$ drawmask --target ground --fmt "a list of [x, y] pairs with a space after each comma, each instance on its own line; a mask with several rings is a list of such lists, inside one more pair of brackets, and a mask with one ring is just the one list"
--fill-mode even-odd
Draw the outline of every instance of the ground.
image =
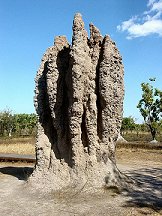
[[21, 163], [14, 163], [0, 162], [0, 215], [7, 216], [7, 215], [18, 216], [34, 216], [38, 215], [45, 216], [96, 216], [100, 215], [107, 216], [134, 216], [151, 215], [153, 216], [162, 215], [162, 170], [161, 166], [162, 162], [162, 151], [152, 149], [148, 150], [142, 149], [131, 149], [119, 148], [116, 154], [118, 167], [121, 171], [134, 178], [138, 181], [140, 187], [128, 192], [117, 193], [119, 191], [105, 190], [92, 195], [85, 194], [80, 191], [74, 194], [64, 192], [55, 194], [51, 192], [50, 194], [41, 194], [41, 191], [35, 191], [29, 190], [28, 184], [26, 182], [27, 177], [32, 172], [33, 164]]

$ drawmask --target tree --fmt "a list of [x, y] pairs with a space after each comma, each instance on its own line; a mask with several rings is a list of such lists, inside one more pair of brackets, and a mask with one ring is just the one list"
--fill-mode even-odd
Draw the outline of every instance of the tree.
[[3, 136], [7, 133], [8, 136], [11, 136], [11, 134], [13, 127], [13, 118], [12, 111], [10, 109], [6, 109], [6, 110], [0, 112], [0, 135]]
[[14, 132], [19, 135], [25, 134], [28, 135], [30, 134], [31, 135], [36, 127], [37, 119], [37, 118], [36, 114], [32, 113], [33, 114], [28, 114], [22, 113], [24, 114], [14, 114], [13, 118], [14, 120]]
[[12, 114], [12, 111], [9, 109], [5, 109], [7, 110], [0, 111], [0, 136], [4, 136], [8, 135], [9, 136], [14, 135], [19, 136], [23, 134], [28, 135], [30, 135], [35, 134], [36, 130], [37, 118], [36, 114], [32, 113], [33, 114]]
[[130, 116], [128, 117], [124, 117], [122, 121], [121, 131], [124, 132], [122, 131], [126, 131], [130, 130], [131, 131], [135, 129], [135, 124], [136, 126], [134, 118]]
[[142, 98], [139, 102], [137, 106], [137, 107], [140, 111], [140, 112], [143, 117], [145, 122], [149, 128], [150, 131], [152, 136], [153, 140], [156, 141], [156, 138], [157, 130], [159, 126], [160, 120], [162, 116], [162, 91], [154, 87], [148, 83], [143, 83], [141, 84], [142, 94]]

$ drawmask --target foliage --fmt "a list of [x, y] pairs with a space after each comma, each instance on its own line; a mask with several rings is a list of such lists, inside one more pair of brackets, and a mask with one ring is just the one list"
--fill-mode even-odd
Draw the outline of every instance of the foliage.
[[130, 130], [131, 131], [135, 129], [135, 121], [133, 117], [129, 116], [130, 117], [124, 117], [122, 121], [121, 131], [125, 131]]
[[137, 106], [137, 107], [140, 111], [140, 112], [143, 117], [145, 122], [149, 128], [153, 139], [154, 140], [157, 133], [158, 127], [159, 129], [160, 120], [162, 116], [162, 91], [153, 87], [153, 86], [148, 83], [143, 83], [141, 84], [142, 92], [142, 98], [139, 102]]
[[13, 113], [9, 110], [5, 110], [0, 112], [0, 136], [11, 136], [11, 134], [15, 136], [28, 135], [34, 135], [36, 131], [36, 128], [37, 118], [36, 114], [11, 114]]
[[0, 135], [5, 135], [7, 132], [8, 137], [9, 135], [10, 137], [11, 133], [13, 126], [13, 118], [12, 111], [8, 109], [5, 110], [0, 112]]
[[35, 129], [37, 121], [37, 118], [35, 114], [16, 114], [13, 116], [14, 120], [14, 127], [13, 131], [18, 134], [21, 135], [25, 135], [32, 134], [34, 129]]

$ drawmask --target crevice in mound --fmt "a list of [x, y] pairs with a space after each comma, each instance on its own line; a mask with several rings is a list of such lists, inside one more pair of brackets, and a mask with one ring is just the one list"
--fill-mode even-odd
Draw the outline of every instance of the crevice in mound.
[[84, 107], [83, 110], [82, 120], [81, 127], [81, 137], [82, 143], [85, 149], [86, 151], [86, 149], [89, 150], [88, 148], [89, 148], [88, 138], [86, 124], [86, 110]]
[[57, 84], [57, 91], [55, 108], [56, 116], [56, 122], [58, 137], [57, 143], [59, 150], [61, 154], [61, 158], [65, 160], [65, 162], [69, 164], [71, 160], [70, 156], [71, 154], [70, 153], [71, 149], [70, 142], [66, 142], [69, 138], [69, 117], [68, 112], [69, 104], [68, 89], [66, 81], [66, 78], [69, 66], [69, 61], [70, 57], [69, 55], [70, 49], [66, 47], [65, 47], [58, 53], [57, 57], [56, 62], [59, 75], [58, 77]]
[[65, 48], [58, 53], [58, 58], [60, 58], [60, 60], [61, 64], [59, 68], [59, 64], [57, 61], [58, 69], [60, 72], [60, 86], [57, 87], [61, 89], [61, 94], [62, 99], [60, 107], [61, 109], [60, 113], [62, 114], [61, 122], [62, 128], [62, 136], [67, 135], [69, 130], [68, 125], [69, 121], [68, 116], [69, 100], [68, 95], [68, 89], [66, 81], [67, 72], [69, 67], [69, 61], [70, 57], [69, 55], [70, 49], [65, 47], [63, 47]]
[[102, 118], [102, 110], [103, 110], [101, 102], [100, 87], [100, 64], [103, 60], [103, 48], [104, 40], [101, 44], [100, 42], [100, 50], [99, 57], [96, 69], [96, 94], [97, 98], [96, 102], [97, 110], [97, 134], [100, 140], [102, 140], [102, 133], [103, 129]]

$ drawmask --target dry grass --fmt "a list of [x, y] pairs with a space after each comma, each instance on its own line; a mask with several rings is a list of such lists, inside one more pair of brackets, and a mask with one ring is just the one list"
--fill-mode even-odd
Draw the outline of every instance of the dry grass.
[[25, 144], [0, 144], [0, 153], [8, 153], [23, 154], [35, 154], [35, 146], [29, 143]]
[[[6, 153], [25, 154], [35, 154], [35, 145], [36, 139], [32, 137], [21, 137], [19, 138], [0, 138], [0, 153]], [[150, 154], [156, 152], [156, 153], [159, 152], [159, 154], [162, 154], [162, 143], [155, 144], [151, 144], [145, 140], [146, 138], [147, 137], [143, 136], [143, 141], [141, 140], [135, 141], [130, 141], [127, 143], [119, 143], [117, 144], [116, 155], [123, 154], [122, 152], [126, 152], [131, 154], [135, 151], [141, 152], [141, 154], [145, 152], [148, 152], [150, 156]], [[135, 134], [131, 134], [128, 136], [127, 134], [127, 140], [130, 140], [134, 138], [134, 140], [138, 139], [137, 138]]]
[[13, 138], [5, 138], [1, 137], [0, 140], [0, 145], [3, 144], [19, 144], [17, 143], [25, 144], [30, 143], [31, 144], [35, 144], [35, 140], [37, 140], [33, 137], [27, 137]]
[[122, 148], [136, 150], [143, 150], [141, 149], [150, 150], [158, 150], [162, 151], [162, 135], [159, 134], [157, 137], [157, 139], [158, 143], [154, 144], [149, 142], [152, 140], [151, 135], [150, 133], [141, 133], [137, 135], [138, 134], [131, 132], [133, 133], [128, 133], [123, 135], [124, 139], [128, 142], [124, 143], [122, 143], [118, 142], [116, 146], [118, 150], [119, 149]]
[[35, 138], [13, 138], [11, 139], [0, 139], [0, 153], [7, 153], [24, 154], [35, 154]]
[[162, 163], [162, 156], [161, 158], [162, 152], [162, 137], [160, 136], [158, 137], [158, 141], [161, 141], [156, 144], [154, 144], [150, 143], [151, 137], [152, 136], [148, 133], [141, 134], [137, 136], [138, 135], [134, 133], [130, 133], [128, 134], [127, 134], [123, 137], [129, 142], [125, 143], [117, 143], [116, 148], [116, 156], [117, 160], [125, 162], [132, 161], [142, 161], [147, 163], [148, 162], [154, 160], [159, 163]]
[[137, 149], [121, 148], [117, 148], [116, 153], [116, 159], [118, 164], [120, 162], [124, 163], [128, 163], [128, 165], [131, 161], [131, 163], [135, 162], [143, 161], [140, 163], [146, 163], [146, 164], [152, 161], [156, 161], [156, 163], [162, 163], [162, 159], [161, 154], [162, 156], [162, 150], [148, 149]]
[[[127, 132], [123, 134], [123, 137], [129, 142], [137, 142], [135, 141], [140, 142], [150, 142], [152, 139], [151, 133], [147, 132], [139, 132], [138, 134], [135, 132]], [[157, 134], [156, 138], [157, 140], [158, 141], [162, 143], [162, 134]]]
[[133, 141], [135, 142], [119, 143], [121, 142], [117, 143], [116, 147], [119, 149], [119, 148], [132, 149], [136, 149], [134, 150], [139, 149], [147, 149], [147, 150], [151, 149], [158, 150], [162, 150], [162, 143], [158, 142], [157, 144], [149, 143], [151, 142], [137, 141]]

